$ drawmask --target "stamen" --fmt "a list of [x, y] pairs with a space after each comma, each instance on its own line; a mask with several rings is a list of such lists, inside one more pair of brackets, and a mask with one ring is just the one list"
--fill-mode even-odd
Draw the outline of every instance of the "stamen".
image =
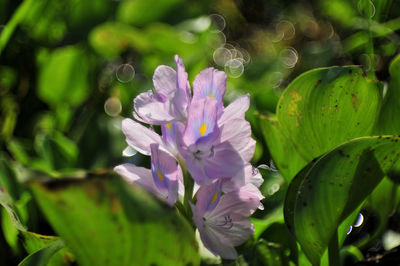
[[211, 93], [207, 96], [210, 97], [212, 100], [214, 97], [212, 93]]
[[227, 229], [231, 229], [233, 227], [233, 223], [232, 220], [229, 215], [224, 217], [224, 221], [222, 223], [218, 224], [217, 225], [217, 226], [226, 228]]
[[172, 127], [171, 124], [171, 123], [167, 123], [166, 126], [170, 131]]

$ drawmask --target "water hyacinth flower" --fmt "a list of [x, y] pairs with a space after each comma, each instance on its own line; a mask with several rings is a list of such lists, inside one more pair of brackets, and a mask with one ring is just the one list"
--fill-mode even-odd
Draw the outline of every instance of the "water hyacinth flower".
[[260, 203], [259, 197], [252, 192], [254, 191], [248, 191], [247, 185], [238, 190], [221, 195], [221, 183], [218, 181], [210, 185], [201, 187], [197, 193], [197, 201], [196, 205], [191, 205], [193, 215], [193, 219], [199, 231], [202, 242], [213, 254], [218, 255], [226, 259], [234, 259], [238, 256], [234, 247], [244, 243], [254, 232], [254, 226], [248, 218], [258, 207]]
[[[248, 218], [257, 208], [264, 209], [260, 201], [264, 198], [258, 188], [263, 181], [261, 176], [250, 163], [255, 149], [255, 142], [251, 136], [251, 127], [249, 122], [244, 119], [250, 104], [249, 94], [241, 96], [224, 108], [223, 99], [226, 89], [227, 75], [223, 72], [210, 67], [202, 71], [194, 79], [192, 96], [187, 74], [181, 58], [175, 56], [176, 71], [169, 66], [158, 66], [153, 76], [154, 90], [139, 94], [134, 100], [134, 117], [137, 121], [127, 118], [122, 121], [122, 130], [130, 147], [143, 154], [151, 156], [151, 170], [126, 163], [115, 167], [115, 171], [124, 177], [128, 182], [138, 185], [159, 197], [171, 206], [181, 200], [180, 209], [185, 208], [185, 214], [194, 213], [191, 221], [196, 225], [203, 243], [211, 252], [225, 259], [235, 259], [237, 255], [235, 247], [245, 242], [254, 232], [254, 227]], [[145, 126], [140, 123], [160, 126], [161, 136], [150, 127]]]

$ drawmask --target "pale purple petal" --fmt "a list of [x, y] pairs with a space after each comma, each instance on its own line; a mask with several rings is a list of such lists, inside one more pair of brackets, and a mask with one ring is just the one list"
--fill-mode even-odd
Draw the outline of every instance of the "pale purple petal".
[[235, 148], [228, 142], [224, 142], [214, 146], [213, 151], [213, 156], [203, 160], [204, 170], [207, 176], [211, 178], [231, 178], [243, 170], [245, 162], [242, 159]]
[[204, 227], [206, 228], [199, 229], [200, 237], [205, 247], [209, 249], [213, 254], [217, 256], [221, 256], [224, 260], [225, 259], [233, 260], [237, 258], [237, 253], [233, 245], [227, 245], [221, 242], [221, 241], [218, 237], [219, 234], [214, 232], [214, 230], [210, 227]]
[[227, 76], [223, 71], [219, 71], [213, 68], [207, 68], [199, 73], [196, 77], [193, 83], [193, 100], [202, 99], [208, 97], [215, 99], [218, 103], [218, 115], [219, 117], [223, 110], [223, 98], [226, 90], [226, 86]]
[[193, 100], [191, 104], [189, 109], [187, 122], [185, 130], [183, 137], [183, 141], [186, 146], [192, 145], [196, 143], [211, 143], [219, 137], [219, 131], [217, 125], [217, 101], [213, 99], [208, 98], [204, 98], [196, 101]]
[[180, 139], [183, 134], [185, 127], [181, 122], [173, 122], [175, 123], [170, 123], [163, 125], [161, 125], [162, 137], [164, 144], [169, 151], [177, 158], [179, 154], [178, 143], [180, 143]]
[[174, 157], [164, 151], [159, 149], [159, 144], [154, 144], [154, 143], [150, 145], [151, 151], [151, 169], [153, 177], [154, 182], [160, 191], [166, 192], [167, 196], [168, 204], [172, 205], [176, 202], [178, 195], [178, 177], [182, 175], [181, 170], [179, 166]]
[[193, 154], [193, 153], [185, 149], [181, 149], [181, 153], [185, 160], [186, 164], [186, 166], [192, 177], [198, 185], [204, 185], [209, 184], [213, 181], [206, 174], [204, 168], [203, 161], [196, 158]]
[[154, 87], [157, 93], [161, 93], [166, 96], [168, 96], [174, 93], [175, 93], [176, 89], [177, 81], [177, 75], [175, 70], [168, 66], [162, 65], [157, 67], [154, 73], [153, 77], [153, 81]]
[[264, 181], [264, 178], [263, 180], [262, 176], [257, 168], [252, 167], [252, 174], [250, 175], [246, 174], [246, 183], [250, 183], [259, 188]]
[[163, 197], [163, 195], [160, 195], [159, 191], [155, 185], [153, 179], [152, 174], [150, 169], [142, 168], [144, 167], [139, 167], [133, 164], [125, 163], [126, 164], [119, 165], [114, 168], [114, 171], [118, 173], [120, 175], [128, 182], [134, 184], [136, 184], [155, 195]]
[[234, 119], [244, 119], [245, 117], [245, 113], [248, 109], [250, 104], [250, 98], [249, 93], [245, 95], [241, 96], [227, 106], [224, 110], [221, 116], [218, 121], [218, 123], [220, 126], [227, 122], [228, 121]]
[[229, 142], [237, 151], [240, 155], [244, 161], [249, 162], [252, 158], [254, 154], [256, 141], [251, 138], [251, 127], [249, 122], [243, 119], [232, 119], [228, 121], [230, 122], [222, 125], [221, 130], [220, 138], [219, 142]]
[[[255, 231], [254, 226], [250, 220], [246, 217], [241, 216], [236, 214], [232, 214], [229, 218], [222, 218], [222, 216], [218, 222], [217, 220], [215, 227], [211, 227], [219, 229], [214, 229], [214, 233], [219, 240], [221, 245], [232, 246], [238, 246], [246, 242]], [[226, 219], [232, 219], [232, 224], [227, 223]], [[224, 227], [220, 225], [226, 224]]]
[[184, 117], [188, 116], [187, 115], [187, 109], [191, 100], [191, 96], [190, 87], [188, 80], [188, 75], [183, 64], [182, 60], [179, 56], [175, 55], [175, 60], [177, 69], [176, 76], [176, 84], [177, 90], [172, 101], [176, 108], [181, 114]]
[[127, 143], [133, 148], [139, 152], [145, 155], [150, 155], [150, 144], [157, 143], [161, 144], [162, 140], [160, 136], [156, 133], [148, 128], [136, 122], [131, 119], [124, 119], [122, 122], [122, 130], [126, 137]]
[[220, 199], [221, 193], [221, 181], [217, 181], [209, 185], [201, 186], [197, 193], [197, 197], [196, 207], [200, 213], [203, 213], [208, 212], [212, 210], [217, 206]]
[[219, 256], [225, 259], [234, 259], [237, 257], [237, 253], [233, 245], [226, 245], [222, 244], [215, 231], [212, 226], [208, 225], [203, 218], [203, 213], [201, 213], [197, 207], [190, 203], [191, 208], [193, 213], [193, 220], [198, 229], [200, 236], [201, 240], [206, 248], [211, 251], [214, 255]]
[[222, 196], [219, 203], [217, 207], [210, 212], [211, 213], [206, 214], [206, 219], [214, 217], [223, 217], [234, 214], [244, 217], [248, 217], [253, 214], [258, 207], [260, 202], [260, 196], [257, 194], [255, 194], [253, 189], [246, 185], [244, 189], [240, 189], [240, 190], [227, 193]]
[[229, 179], [224, 179], [222, 183], [222, 189], [225, 193], [233, 191], [238, 190], [242, 187], [247, 183], [247, 178], [249, 175], [252, 176], [252, 165], [248, 163], [244, 168], [243, 171], [239, 171], [236, 175]]
[[229, 142], [223, 142], [210, 147], [203, 145], [196, 145], [186, 148], [181, 149], [181, 154], [185, 159], [187, 168], [190, 173], [198, 185], [206, 185], [211, 183], [213, 179], [222, 178], [231, 178], [236, 175], [241, 171], [243, 171], [245, 163], [236, 150]]
[[174, 121], [180, 120], [181, 118], [180, 114], [176, 112], [174, 107], [167, 96], [161, 93], [153, 93], [152, 91], [148, 91], [138, 95], [134, 100], [134, 108], [135, 110], [134, 115], [139, 116], [140, 120], [150, 124], [163, 124], [168, 123]]

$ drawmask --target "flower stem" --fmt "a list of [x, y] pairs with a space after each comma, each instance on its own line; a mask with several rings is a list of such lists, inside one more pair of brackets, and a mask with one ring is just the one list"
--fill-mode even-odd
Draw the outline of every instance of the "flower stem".
[[192, 211], [189, 202], [193, 201], [192, 200], [193, 191], [194, 185], [194, 181], [188, 172], [184, 163], [180, 163], [182, 169], [184, 182], [184, 189], [185, 187], [184, 194], [184, 201], [183, 203], [185, 212], [184, 214], [191, 223], [192, 221]]
[[0, 55], [3, 50], [17, 27], [24, 19], [25, 18], [27, 13], [31, 10], [31, 7], [34, 2], [33, 0], [26, 0], [20, 4], [7, 24], [3, 30], [0, 35]]
[[338, 234], [336, 229], [335, 232], [330, 241], [328, 246], [328, 250], [329, 266], [340, 266], [339, 243], [338, 245]]

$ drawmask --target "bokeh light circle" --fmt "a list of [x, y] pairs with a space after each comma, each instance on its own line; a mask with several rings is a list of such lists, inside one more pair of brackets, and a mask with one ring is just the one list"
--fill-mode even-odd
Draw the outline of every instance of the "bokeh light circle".
[[132, 65], [128, 64], [123, 64], [119, 66], [116, 71], [116, 78], [122, 83], [127, 83], [133, 80], [133, 79], [135, 75], [135, 71]]
[[230, 59], [225, 65], [225, 71], [229, 76], [233, 78], [237, 78], [241, 76], [242, 75], [244, 71], [244, 67], [242, 62], [240, 61], [242, 60], [234, 59]]
[[115, 97], [110, 97], [105, 101], [104, 108], [106, 114], [112, 117], [118, 116], [121, 112], [122, 111], [122, 107], [121, 103], [119, 99]]

